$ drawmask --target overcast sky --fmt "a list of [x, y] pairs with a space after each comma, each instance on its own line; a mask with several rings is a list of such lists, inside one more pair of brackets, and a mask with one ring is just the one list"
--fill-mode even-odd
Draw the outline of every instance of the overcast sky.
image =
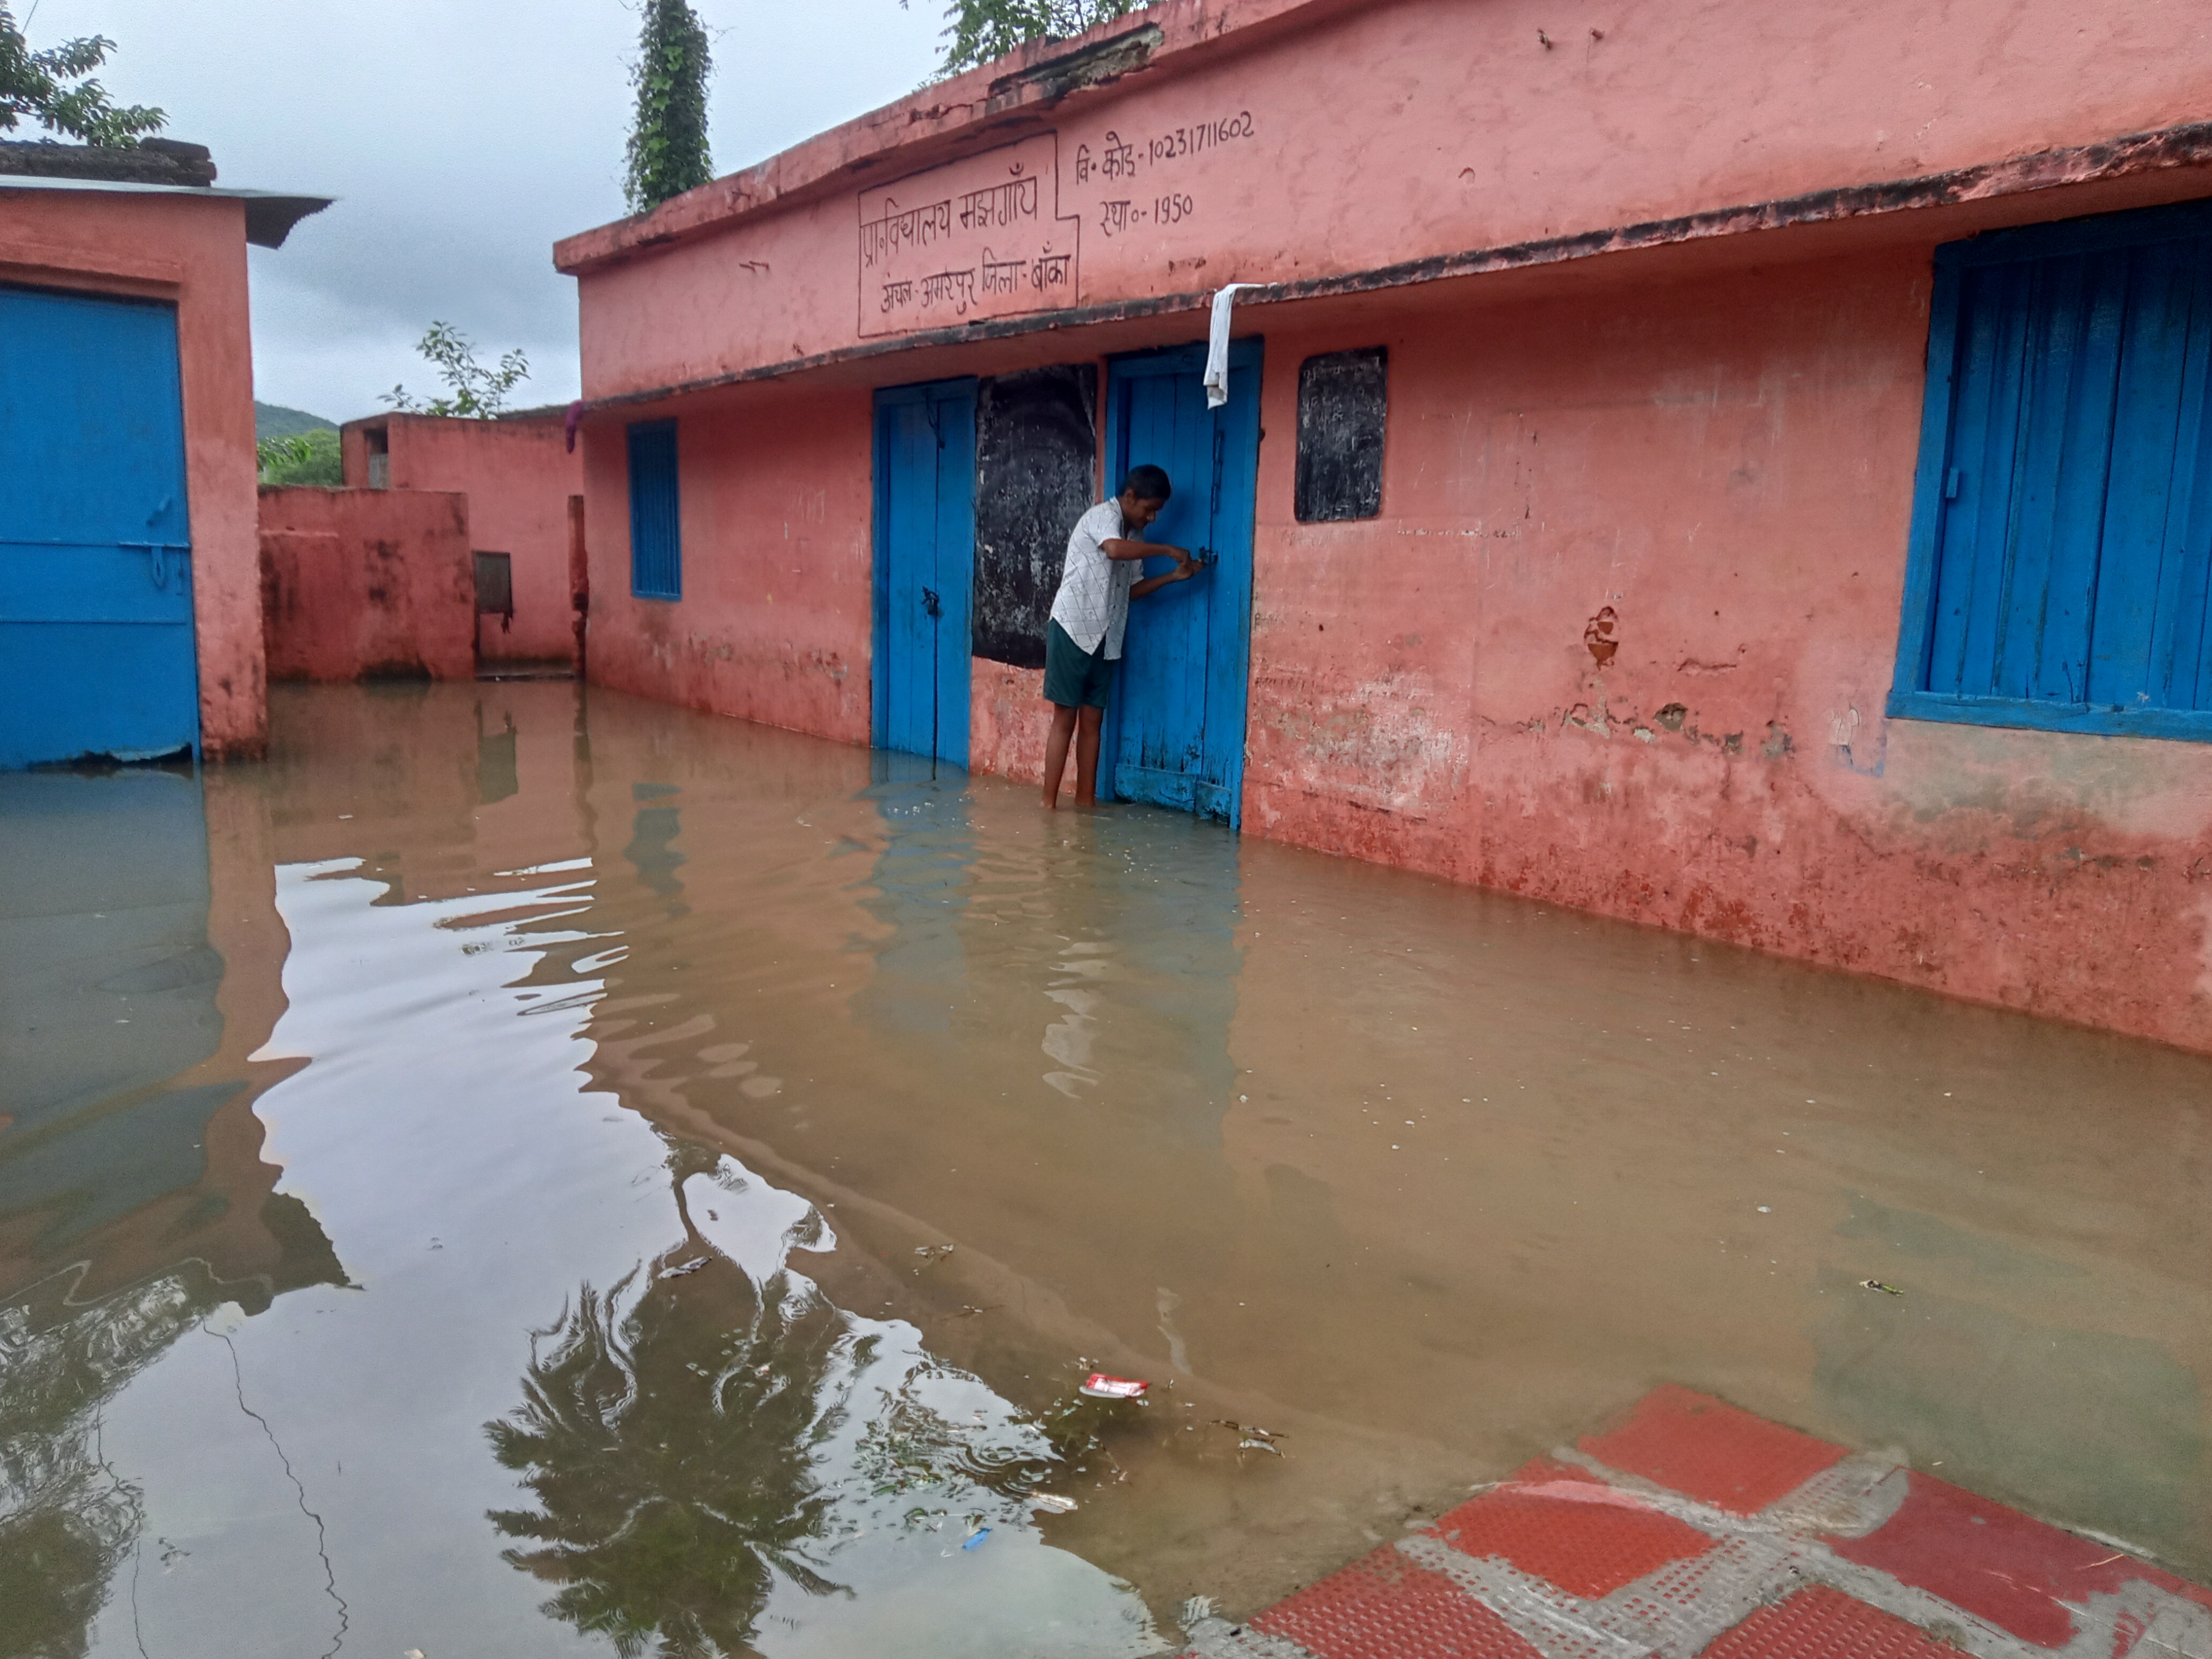
[[[40, 0], [27, 27], [34, 48], [82, 33], [105, 33], [118, 43], [101, 78], [118, 101], [155, 103], [169, 112], [167, 136], [210, 145], [224, 185], [335, 196], [335, 205], [298, 226], [282, 251], [252, 251], [257, 396], [340, 421], [371, 412], [394, 382], [435, 389], [413, 345], [433, 318], [451, 321], [475, 339], [486, 362], [514, 344], [527, 350], [533, 373], [515, 395], [521, 404], [565, 402], [578, 394], [574, 283], [550, 264], [554, 240], [622, 216], [621, 164], [632, 105], [626, 70], [640, 18], [620, 0]], [[717, 37], [710, 94], [714, 169], [727, 173], [911, 90], [930, 74], [939, 54], [940, 0], [707, 0], [693, 3]]]

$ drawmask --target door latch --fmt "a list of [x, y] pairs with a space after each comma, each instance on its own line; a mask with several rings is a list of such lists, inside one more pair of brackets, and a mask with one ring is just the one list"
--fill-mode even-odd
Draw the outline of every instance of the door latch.
[[924, 609], [927, 616], [933, 619], [942, 617], [940, 597], [935, 591], [924, 587], [922, 591]]
[[188, 544], [156, 542], [121, 542], [116, 545], [144, 552], [148, 557], [148, 576], [157, 591], [167, 592], [173, 577], [177, 579], [179, 588], [183, 586], [187, 568]]

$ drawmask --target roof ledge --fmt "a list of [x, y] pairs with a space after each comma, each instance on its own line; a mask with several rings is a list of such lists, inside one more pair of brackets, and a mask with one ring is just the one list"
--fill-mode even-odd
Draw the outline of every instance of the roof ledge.
[[1035, 42], [990, 64], [926, 86], [906, 97], [827, 131], [747, 169], [713, 180], [641, 215], [570, 235], [554, 246], [556, 268], [573, 275], [730, 228], [738, 223], [838, 191], [925, 168], [963, 153], [963, 140], [1000, 142], [1012, 129], [1039, 127], [1063, 100], [1107, 95], [1111, 84], [1133, 73], [1175, 73], [1259, 46], [1279, 32], [1326, 15], [1356, 9], [1370, 0], [1163, 0], [1161, 3], [1069, 39]]
[[1156, 23], [1148, 23], [1069, 52], [1024, 66], [990, 82], [988, 90], [993, 100], [1019, 96], [1029, 88], [1037, 88], [1047, 101], [1055, 101], [1079, 88], [1107, 83], [1143, 66], [1165, 41], [1164, 33]]

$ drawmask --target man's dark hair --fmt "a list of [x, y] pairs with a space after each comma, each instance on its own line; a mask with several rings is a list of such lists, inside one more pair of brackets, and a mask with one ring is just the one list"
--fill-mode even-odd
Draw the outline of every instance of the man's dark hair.
[[1146, 464], [1133, 467], [1125, 477], [1121, 493], [1134, 496], [1137, 500], [1165, 501], [1171, 497], [1172, 487], [1168, 473], [1160, 466]]

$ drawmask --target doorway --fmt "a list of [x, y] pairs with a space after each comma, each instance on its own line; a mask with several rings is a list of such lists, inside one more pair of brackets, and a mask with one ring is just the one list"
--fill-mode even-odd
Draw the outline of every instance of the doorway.
[[972, 592], [975, 532], [975, 499], [976, 381], [962, 380], [880, 390], [876, 394], [874, 447], [875, 629], [872, 736], [875, 747], [911, 753], [964, 769], [969, 760]]
[[11, 715], [0, 736], [0, 769], [94, 757], [141, 761], [197, 749], [198, 702], [176, 313], [167, 306], [0, 287], [0, 696]]
[[[1210, 410], [1202, 384], [1206, 348], [1201, 343], [1115, 360], [1109, 368], [1108, 487], [1111, 490], [1132, 465], [1153, 463], [1167, 470], [1175, 492], [1147, 538], [1203, 553], [1209, 562], [1202, 576], [1159, 590], [1131, 607], [1121, 669], [1102, 738], [1101, 787], [1122, 798], [1153, 802], [1239, 826], [1247, 710], [1261, 343], [1254, 338], [1231, 343], [1229, 402]], [[1166, 560], [1147, 560], [1147, 574], [1169, 568]]]

